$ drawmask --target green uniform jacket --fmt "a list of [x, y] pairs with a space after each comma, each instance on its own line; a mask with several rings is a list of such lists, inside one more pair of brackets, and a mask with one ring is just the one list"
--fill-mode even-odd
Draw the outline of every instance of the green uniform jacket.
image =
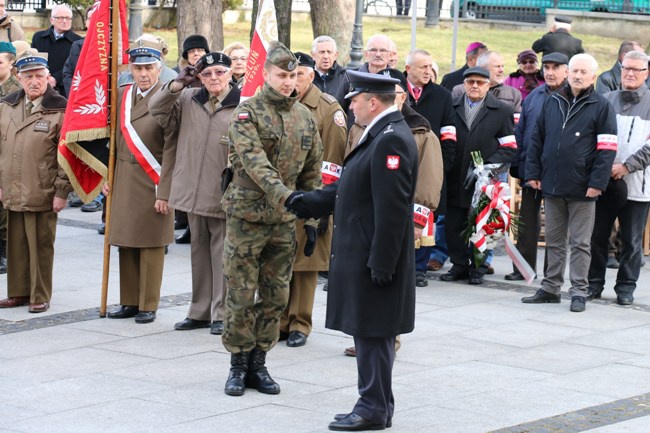
[[294, 190], [310, 191], [321, 187], [321, 165], [323, 149], [318, 129], [310, 110], [298, 102], [296, 95], [287, 98], [266, 84], [258, 94], [240, 104], [234, 113], [234, 117], [229, 128], [229, 161], [235, 174], [233, 181], [229, 186], [222, 199], [222, 206], [228, 217], [233, 216], [251, 222], [274, 224], [294, 221], [296, 217], [284, 208], [285, 201]]

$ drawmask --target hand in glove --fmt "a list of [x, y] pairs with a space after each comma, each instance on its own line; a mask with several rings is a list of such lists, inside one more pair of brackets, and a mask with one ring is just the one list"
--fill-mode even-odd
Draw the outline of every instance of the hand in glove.
[[313, 253], [316, 245], [317, 231], [315, 227], [305, 225], [304, 228], [306, 233], [306, 237], [307, 237], [303, 253], [306, 257], [310, 257]]
[[304, 192], [300, 191], [294, 191], [287, 199], [284, 204], [287, 209], [294, 214], [300, 218], [306, 219], [313, 218], [306, 204], [303, 199]]
[[392, 282], [393, 276], [392, 274], [379, 271], [371, 269], [371, 279], [374, 285], [381, 288], [388, 286]]
[[317, 234], [320, 236], [326, 233], [329, 225], [329, 215], [320, 218], [317, 230]]
[[174, 80], [174, 81], [179, 83], [186, 87], [190, 85], [194, 82], [197, 71], [194, 66], [188, 65], [181, 70], [179, 74]]

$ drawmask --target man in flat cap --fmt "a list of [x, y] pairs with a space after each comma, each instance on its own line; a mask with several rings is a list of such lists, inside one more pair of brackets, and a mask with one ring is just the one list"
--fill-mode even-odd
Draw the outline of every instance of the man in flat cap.
[[47, 54], [28, 48], [17, 61], [18, 78], [24, 90], [14, 92], [4, 98], [0, 107], [0, 199], [8, 212], [8, 229], [7, 234], [8, 258], [7, 285], [8, 298], [0, 301], [0, 308], [10, 308], [29, 304], [28, 311], [33, 314], [48, 311], [52, 294], [52, 273], [57, 214], [66, 207], [66, 199], [72, 188], [64, 171], [57, 161], [59, 135], [67, 101], [48, 85], [48, 71]]
[[562, 53], [570, 59], [576, 54], [583, 53], [582, 41], [570, 34], [572, 19], [565, 16], [555, 16], [554, 23], [551, 27], [548, 33], [547, 33], [533, 43], [532, 48], [536, 53], [542, 53], [545, 55], [556, 52]]
[[[307, 243], [314, 240], [317, 234], [318, 240], [314, 254], [308, 257], [303, 254], [296, 254], [290, 286], [289, 302], [280, 322], [280, 340], [287, 340], [288, 347], [299, 347], [305, 344], [312, 328], [312, 312], [319, 271], [327, 271], [329, 267], [330, 246], [332, 233], [329, 214], [320, 219], [317, 231], [309, 226], [303, 228], [304, 220], [296, 220], [296, 233], [298, 245], [298, 251], [302, 251]], [[333, 183], [338, 179], [344, 156], [347, 132], [345, 115], [334, 97], [319, 90], [313, 83], [315, 62], [308, 54], [296, 51], [295, 56], [298, 61], [296, 90], [302, 104], [309, 108], [315, 119], [323, 145], [323, 162], [322, 166], [323, 184]]]
[[[266, 355], [278, 341], [280, 318], [288, 303], [289, 287], [296, 250], [295, 216], [282, 206], [295, 189], [312, 190], [321, 187], [322, 146], [317, 125], [308, 108], [298, 102], [296, 87], [298, 61], [291, 51], [279, 42], [272, 42], [263, 69], [265, 84], [255, 96], [241, 103], [235, 111], [229, 130], [229, 162], [233, 172], [233, 177], [224, 194], [221, 202], [226, 215], [226, 239], [224, 249], [224, 267], [227, 283], [223, 344], [231, 354], [231, 367], [225, 387], [226, 394], [240, 397], [248, 386], [266, 394], [278, 394], [281, 388], [270, 376], [265, 365]], [[304, 253], [309, 255], [314, 248], [314, 244], [306, 246]], [[317, 228], [317, 221], [308, 221], [305, 226]]]
[[516, 144], [513, 132], [513, 108], [499, 100], [489, 92], [490, 84], [490, 72], [482, 67], [473, 67], [465, 70], [465, 93], [454, 100], [454, 108], [456, 116], [457, 149], [453, 165], [448, 174], [448, 200], [446, 214], [446, 233], [449, 254], [453, 267], [439, 278], [444, 281], [452, 281], [468, 279], [469, 284], [481, 284], [488, 267], [485, 263], [478, 268], [471, 257], [467, 242], [462, 234], [467, 225], [472, 197], [474, 190], [473, 186], [465, 188], [465, 180], [472, 161], [470, 151], [480, 151], [484, 163], [511, 163], [516, 154]]
[[[169, 204], [173, 209], [187, 212], [193, 234], [191, 245], [192, 279], [192, 300], [186, 319], [174, 325], [176, 330], [188, 330], [210, 327], [213, 335], [223, 334], [224, 300], [226, 287], [223, 269], [223, 250], [225, 234], [226, 218], [220, 204], [222, 196], [219, 176], [228, 165], [228, 125], [240, 98], [239, 88], [231, 82], [231, 59], [221, 52], [213, 52], [200, 57], [191, 71], [184, 69], [178, 77], [164, 86], [161, 91], [153, 95], [149, 103], [150, 113], [164, 129], [178, 131], [178, 142], [175, 154]], [[201, 88], [192, 87], [196, 77], [204, 84]]]
[[117, 129], [116, 164], [113, 184], [111, 189], [105, 184], [104, 194], [113, 194], [111, 209], [111, 223], [108, 235], [110, 244], [118, 247], [120, 279], [120, 308], [108, 313], [108, 318], [121, 319], [135, 317], [135, 323], [143, 324], [155, 321], [162, 282], [165, 246], [173, 241], [173, 215], [168, 205], [175, 140], [175, 131], [166, 130], [159, 125], [150, 113], [147, 104], [153, 95], [160, 90], [161, 53], [156, 44], [141, 41], [132, 45], [129, 50], [129, 69], [136, 82], [120, 87], [118, 92], [119, 110]]
[[339, 431], [380, 430], [391, 426], [394, 407], [392, 388], [392, 371], [395, 354], [395, 339], [397, 335], [411, 332], [414, 328], [415, 294], [413, 207], [419, 159], [416, 142], [404, 118], [395, 105], [395, 87], [400, 81], [385, 75], [348, 71], [352, 89], [348, 95], [357, 123], [366, 127], [357, 146], [346, 156], [340, 179], [318, 191], [309, 193], [295, 192], [286, 204], [301, 217], [319, 217], [334, 211], [334, 230], [331, 249], [326, 327], [354, 336], [356, 350], [360, 397], [351, 412], [337, 415], [328, 428]]

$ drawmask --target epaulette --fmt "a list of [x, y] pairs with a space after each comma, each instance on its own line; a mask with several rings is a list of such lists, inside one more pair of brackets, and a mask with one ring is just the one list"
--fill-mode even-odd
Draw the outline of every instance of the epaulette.
[[338, 102], [335, 97], [331, 95], [326, 93], [322, 93], [321, 96], [322, 100], [323, 99], [330, 104], [336, 103]]

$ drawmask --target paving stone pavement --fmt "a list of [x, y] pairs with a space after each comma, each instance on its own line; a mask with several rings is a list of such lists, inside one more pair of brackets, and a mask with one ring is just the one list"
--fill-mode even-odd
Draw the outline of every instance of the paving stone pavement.
[[[166, 259], [161, 303], [156, 322], [139, 326], [131, 320], [100, 319], [98, 315], [102, 266], [103, 237], [98, 235], [99, 213], [82, 214], [77, 208], [62, 211], [57, 231], [52, 307], [47, 313], [35, 315], [22, 308], [0, 310], [0, 433], [173, 432], [325, 432], [333, 414], [350, 411], [356, 399], [356, 362], [342, 351], [353, 343], [351, 337], [324, 328], [326, 294], [319, 283], [314, 310], [314, 328], [306, 346], [294, 349], [280, 342], [267, 356], [269, 371], [283, 388], [277, 397], [249, 391], [242, 397], [226, 397], [223, 391], [230, 358], [217, 336], [210, 335], [208, 329], [182, 332], [172, 330], [174, 323], [184, 318], [191, 295], [189, 245], [171, 245]], [[393, 378], [396, 409], [391, 432], [463, 433], [579, 433], [646, 433], [650, 431], [650, 264], [642, 270], [634, 306], [617, 306], [612, 288], [616, 271], [607, 270], [608, 284], [601, 300], [588, 303], [586, 313], [570, 313], [568, 299], [553, 305], [523, 305], [519, 299], [538, 288], [539, 279], [531, 286], [505, 283], [503, 276], [512, 270], [508, 257], [497, 254], [493, 264], [497, 271], [480, 286], [441, 282], [430, 272], [428, 287], [417, 289], [416, 331], [402, 337], [402, 346], [397, 355]], [[117, 255], [113, 252], [108, 301], [113, 305], [119, 302]], [[6, 275], [0, 276], [0, 296], [6, 296]]]

